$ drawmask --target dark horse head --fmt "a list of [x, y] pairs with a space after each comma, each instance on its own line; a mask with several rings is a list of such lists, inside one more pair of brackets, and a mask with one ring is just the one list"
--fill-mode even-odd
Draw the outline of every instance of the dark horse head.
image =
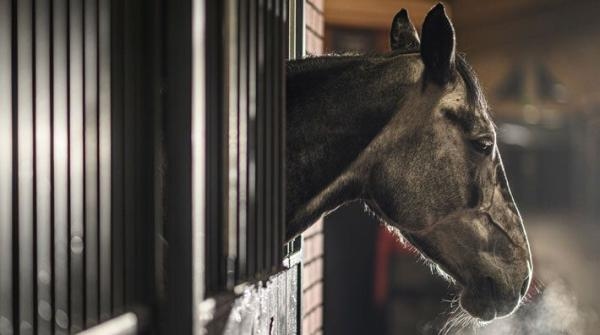
[[287, 152], [289, 237], [296, 234], [321, 215], [348, 201], [362, 200], [390, 227], [409, 241], [442, 272], [448, 275], [462, 288], [459, 305], [471, 315], [485, 321], [508, 315], [515, 310], [528, 289], [532, 272], [529, 245], [522, 221], [510, 191], [496, 141], [496, 132], [483, 94], [475, 76], [462, 55], [456, 53], [454, 29], [441, 4], [430, 11], [424, 21], [420, 40], [404, 9], [398, 13], [392, 23], [391, 39], [392, 53], [384, 56], [325, 56], [288, 63], [288, 137]]

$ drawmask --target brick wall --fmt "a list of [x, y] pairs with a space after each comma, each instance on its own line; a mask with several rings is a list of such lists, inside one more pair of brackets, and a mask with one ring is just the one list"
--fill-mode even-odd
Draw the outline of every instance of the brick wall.
[[[323, 275], [324, 263], [324, 246], [323, 221], [321, 218], [307, 230], [303, 235], [303, 260], [302, 283], [302, 335], [322, 334], [323, 330], [323, 287], [324, 279]], [[324, 20], [323, 13], [325, 0], [306, 0], [304, 9], [305, 29], [305, 37], [306, 53], [309, 55], [318, 55], [323, 53], [324, 47]]]
[[305, 17], [306, 30], [306, 52], [310, 55], [318, 55], [323, 53], [324, 47], [324, 17], [323, 13], [325, 0], [306, 0], [304, 13]]
[[302, 335], [321, 334], [323, 325], [323, 272], [324, 266], [323, 262], [324, 250], [323, 219], [320, 219], [307, 230], [303, 235], [304, 242], [303, 249], [302, 293]]

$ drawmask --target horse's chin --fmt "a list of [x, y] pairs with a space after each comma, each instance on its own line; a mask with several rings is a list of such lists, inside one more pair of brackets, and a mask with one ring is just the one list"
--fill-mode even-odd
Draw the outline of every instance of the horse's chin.
[[485, 299], [479, 296], [478, 292], [475, 290], [463, 289], [460, 298], [460, 307], [471, 316], [485, 323], [511, 315], [517, 308], [519, 304], [506, 304], [497, 306], [494, 300]]
[[477, 297], [476, 293], [472, 294], [470, 290], [464, 289], [463, 290], [460, 297], [460, 307], [472, 317], [484, 322], [490, 322], [499, 317], [495, 307], [489, 302], [483, 301]]
[[478, 295], [478, 291], [470, 288], [462, 282], [460, 276], [454, 274], [450, 271], [442, 269], [438, 264], [429, 259], [417, 248], [413, 246], [414, 249], [418, 251], [421, 257], [426, 259], [430, 268], [432, 269], [432, 272], [443, 278], [458, 289], [460, 289], [459, 300], [460, 308], [480, 324], [485, 324], [499, 318], [509, 315], [512, 311], [498, 311], [492, 300], [483, 299]]
[[[456, 271], [449, 267], [445, 267], [427, 255], [427, 253], [420, 244], [416, 235], [409, 232], [402, 231], [397, 224], [386, 215], [376, 203], [372, 202], [367, 202], [365, 209], [379, 219], [389, 231], [397, 237], [401, 243], [415, 255], [423, 260], [425, 264], [429, 266], [433, 273], [441, 277], [453, 285], [461, 291], [459, 299], [461, 309], [481, 324], [484, 324], [511, 314], [516, 306], [508, 308], [504, 307], [499, 309], [495, 306], [493, 299], [485, 299], [480, 294], [481, 289], [468, 285], [466, 279]], [[436, 224], [433, 230], [443, 227], [445, 223], [457, 221], [457, 217], [465, 217], [465, 211], [456, 211]]]
[[504, 317], [510, 315], [516, 307], [508, 307], [496, 308], [494, 300], [483, 298], [480, 293], [480, 289], [475, 288], [468, 284], [464, 278], [450, 269], [445, 268], [427, 256], [426, 254], [413, 239], [410, 234], [405, 233], [401, 233], [398, 228], [390, 229], [400, 237], [402, 243], [413, 252], [416, 256], [421, 258], [425, 264], [429, 266], [433, 273], [446, 280], [460, 291], [459, 298], [459, 303], [461, 310], [465, 312], [473, 319], [475, 323], [482, 325]]
[[501, 303], [494, 300], [493, 296], [483, 297], [485, 289], [475, 287], [466, 283], [464, 278], [449, 269], [445, 269], [428, 257], [417, 247], [411, 241], [406, 241], [419, 255], [419, 257], [423, 258], [432, 270], [432, 273], [436, 274], [452, 284], [456, 289], [460, 291], [458, 300], [461, 310], [465, 312], [480, 325], [486, 324], [493, 321], [511, 315], [517, 308], [519, 303]]

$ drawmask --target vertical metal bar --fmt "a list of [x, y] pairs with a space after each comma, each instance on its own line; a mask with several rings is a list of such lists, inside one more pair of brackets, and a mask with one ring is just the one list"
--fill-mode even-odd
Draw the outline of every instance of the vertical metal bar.
[[239, 205], [238, 234], [238, 277], [240, 280], [248, 278], [248, 224], [249, 220], [248, 201], [248, 133], [247, 97], [246, 93], [242, 88], [241, 82], [246, 80], [247, 76], [247, 31], [246, 27], [247, 21], [247, 5], [245, 1], [234, 0], [237, 11], [232, 14], [237, 23], [236, 27], [237, 31], [235, 38], [232, 42], [237, 46], [235, 55], [236, 67], [236, 104], [238, 119], [238, 159], [239, 197], [238, 201]]
[[273, 74], [274, 88], [274, 118], [273, 122], [274, 136], [273, 152], [274, 158], [273, 167], [274, 173], [273, 196], [275, 200], [272, 213], [273, 221], [273, 233], [272, 246], [273, 250], [271, 263], [275, 270], [279, 268], [281, 260], [279, 256], [281, 247], [279, 240], [279, 209], [281, 205], [281, 200], [279, 191], [280, 183], [280, 172], [279, 168], [281, 159], [279, 148], [281, 144], [281, 135], [279, 126], [281, 110], [280, 106], [281, 86], [281, 64], [284, 60], [284, 54], [282, 50], [281, 36], [283, 28], [281, 22], [281, 0], [275, 0], [274, 17], [274, 26], [275, 32], [274, 43], [275, 47], [274, 56], [275, 61]]
[[265, 0], [258, 0], [258, 5], [255, 11], [256, 19], [253, 23], [257, 30], [257, 39], [252, 51], [256, 54], [257, 70], [257, 75], [254, 82], [256, 86], [250, 92], [256, 96], [254, 107], [256, 118], [256, 132], [252, 135], [257, 137], [256, 176], [256, 193], [257, 215], [257, 266], [259, 272], [263, 272], [265, 267], [264, 263], [265, 229], [265, 165], [265, 123], [264, 100], [264, 72], [265, 68], [264, 51], [264, 42], [265, 38], [263, 21], [264, 19], [263, 11]]
[[271, 263], [272, 267], [278, 268], [281, 261], [280, 256], [280, 251], [282, 247], [279, 231], [280, 227], [279, 212], [282, 201], [280, 191], [281, 176], [280, 165], [280, 160], [283, 159], [280, 154], [281, 138], [280, 117], [283, 112], [280, 104], [282, 82], [281, 71], [281, 65], [284, 61], [284, 55], [282, 47], [282, 39], [281, 37], [283, 28], [282, 23], [282, 0], [275, 0], [274, 9], [274, 30], [273, 39], [274, 43], [273, 52], [274, 56], [272, 80], [274, 84], [273, 103], [273, 127], [274, 137], [272, 145], [273, 151], [273, 192], [272, 223], [273, 235], [271, 241], [272, 254]]
[[[207, 255], [208, 265], [206, 286], [208, 290], [221, 290], [232, 283], [228, 272], [227, 262], [228, 227], [226, 223], [227, 207], [228, 203], [226, 199], [228, 178], [226, 165], [228, 160], [227, 151], [227, 133], [228, 121], [226, 105], [227, 99], [224, 95], [225, 86], [221, 85], [207, 85], [206, 90], [207, 146], [206, 153], [208, 157], [206, 166], [208, 178], [206, 184], [211, 196], [207, 198], [207, 219], [209, 223], [206, 230], [209, 237]], [[206, 62], [206, 82], [218, 82], [226, 77], [227, 65], [223, 60], [224, 56], [223, 39], [219, 37], [223, 30], [223, 17], [225, 8], [222, 2], [208, 1], [206, 5], [206, 10], [209, 14], [206, 19], [206, 48], [213, 51], [205, 54]]]
[[107, 320], [111, 314], [111, 278], [112, 274], [111, 269], [111, 186], [111, 57], [110, 0], [100, 0], [98, 5], [99, 31], [99, 64], [98, 68], [99, 82], [99, 186], [99, 241], [100, 245], [99, 264], [99, 312], [100, 320]]
[[165, 50], [164, 64], [169, 64], [165, 68], [165, 85], [171, 89], [165, 91], [165, 111], [164, 115], [165, 139], [165, 150], [168, 167], [166, 175], [166, 219], [165, 232], [169, 245], [166, 275], [167, 290], [169, 294], [165, 302], [164, 321], [161, 326], [161, 334], [198, 334], [200, 326], [198, 306], [203, 297], [204, 253], [206, 241], [203, 230], [205, 226], [206, 205], [210, 199], [205, 194], [209, 181], [205, 176], [206, 168], [212, 161], [206, 153], [208, 149], [206, 135], [210, 129], [205, 126], [204, 119], [210, 110], [204, 105], [215, 96], [206, 95], [205, 77], [214, 69], [205, 66], [204, 61], [207, 56], [206, 40], [209, 34], [204, 33], [208, 26], [205, 22], [210, 17], [204, 9], [207, 1], [196, 0], [187, 2], [165, 2], [164, 36]]
[[111, 159], [111, 227], [112, 253], [111, 257], [112, 263], [112, 314], [118, 314], [124, 311], [124, 219], [124, 110], [124, 81], [123, 50], [124, 46], [123, 37], [123, 2], [114, 0], [111, 4], [111, 53]]
[[97, 60], [98, 55], [97, 42], [97, 19], [98, 9], [96, 0], [85, 0], [84, 7], [84, 99], [85, 106], [84, 119], [85, 128], [84, 130], [85, 180], [85, 244], [86, 248], [85, 255], [85, 263], [86, 319], [85, 324], [88, 328], [98, 323], [98, 303], [99, 299], [98, 274], [98, 94]]
[[[286, 163], [286, 91], [286, 64], [284, 60], [280, 65], [281, 70], [280, 75], [281, 90], [280, 99], [280, 120], [279, 127], [281, 132], [279, 149], [280, 153], [279, 168], [281, 173], [279, 186], [280, 190], [281, 203], [279, 207], [279, 223], [280, 227], [279, 234], [279, 239], [280, 243], [279, 248], [280, 255], [279, 260], [283, 259], [282, 252], [286, 237]], [[283, 46], [282, 47], [282, 51], [285, 55], [285, 50], [290, 50], [287, 45], [289, 36], [285, 32], [289, 30], [289, 17], [288, 0], [282, 0], [282, 30], [281, 38]], [[289, 53], [287, 58], [290, 58]]]
[[227, 100], [225, 101], [228, 111], [228, 122], [227, 126], [228, 144], [228, 162], [227, 167], [228, 173], [227, 202], [228, 200], [227, 221], [227, 232], [228, 236], [227, 251], [228, 265], [227, 263], [228, 282], [228, 286], [232, 286], [235, 279], [230, 276], [235, 275], [236, 263], [238, 263], [238, 225], [242, 217], [240, 200], [244, 196], [238, 191], [239, 183], [240, 168], [238, 165], [239, 158], [238, 154], [239, 150], [238, 114], [237, 93], [237, 45], [238, 41], [237, 36], [237, 0], [230, 0], [226, 2], [227, 36], [226, 52], [227, 61], [225, 70], [227, 74], [225, 89]]
[[296, 32], [295, 41], [296, 45], [295, 49], [296, 53], [295, 58], [300, 59], [304, 58], [306, 47], [305, 28], [305, 15], [304, 17], [305, 1], [307, 0], [296, 0], [295, 17], [295, 26]]
[[280, 256], [280, 252], [282, 245], [280, 241], [280, 235], [279, 230], [280, 226], [279, 213], [282, 202], [280, 190], [281, 177], [280, 164], [280, 160], [283, 159], [280, 154], [281, 139], [280, 118], [283, 111], [280, 104], [282, 91], [281, 90], [282, 85], [281, 80], [281, 64], [285, 61], [285, 56], [282, 47], [282, 32], [283, 32], [281, 8], [282, 4], [282, 0], [275, 0], [275, 27], [276, 31], [275, 38], [275, 59], [273, 80], [276, 84], [275, 89], [274, 103], [275, 113], [273, 126], [275, 134], [275, 139], [273, 148], [274, 152], [274, 158], [275, 182], [273, 186], [273, 191], [275, 200], [275, 204], [273, 210], [273, 223], [274, 227], [273, 246], [273, 258], [272, 263], [274, 267], [279, 268], [281, 260]]
[[273, 160], [273, 154], [272, 150], [273, 136], [272, 122], [273, 112], [273, 84], [272, 79], [273, 59], [272, 57], [273, 43], [272, 14], [273, 0], [265, 0], [263, 11], [263, 22], [265, 39], [263, 47], [264, 59], [264, 88], [263, 86], [264, 106], [263, 110], [265, 125], [264, 131], [265, 139], [263, 150], [265, 151], [264, 162], [264, 173], [265, 177], [264, 182], [264, 208], [265, 213], [264, 220], [264, 264], [265, 270], [271, 271], [271, 251], [272, 229], [272, 208], [274, 200], [272, 196], [273, 172], [272, 166]]
[[70, 273], [70, 291], [71, 333], [77, 332], [83, 329], [84, 325], [84, 239], [84, 128], [83, 59], [83, 0], [70, 0], [69, 5], [69, 106], [70, 176]]
[[137, 33], [140, 12], [132, 1], [125, 1], [124, 6], [124, 24], [123, 28], [124, 34], [124, 93], [123, 97], [124, 103], [123, 115], [124, 120], [123, 124], [124, 134], [123, 140], [124, 144], [124, 219], [123, 223], [124, 263], [124, 300], [127, 307], [135, 301], [136, 283], [136, 277], [138, 265], [135, 261], [136, 250], [141, 242], [136, 236], [136, 226], [139, 221], [139, 202], [140, 196], [138, 190], [140, 183], [140, 174], [137, 170], [139, 159], [138, 140], [140, 131], [139, 126], [139, 76], [135, 65], [139, 62], [138, 53], [140, 41]]
[[0, 74], [0, 121], [0, 256], [0, 298], [0, 333], [14, 334], [13, 318], [14, 314], [13, 309], [13, 232], [12, 228], [13, 222], [12, 208], [13, 204], [13, 192], [12, 188], [13, 176], [12, 166], [13, 162], [12, 97], [12, 3], [8, 0], [0, 0]]
[[289, 40], [287, 58], [291, 59], [295, 58], [296, 52], [296, 40], [295, 42], [296, 34], [296, 27], [295, 23], [296, 13], [295, 14], [296, 8], [296, 2], [301, 0], [289, 0], [284, 4], [287, 4], [286, 11], [287, 16], [288, 20], [287, 33], [288, 42]]
[[206, 150], [205, 146], [206, 140], [205, 62], [205, 5], [204, 0], [194, 0], [192, 4], [192, 93], [192, 110], [191, 114], [192, 124], [191, 130], [192, 146], [191, 158], [192, 176], [192, 260], [192, 305], [192, 326], [193, 334], [198, 335], [203, 333], [203, 327], [198, 309], [204, 297], [205, 243], [205, 233], [206, 201], [205, 197], [206, 181]]
[[68, 314], [69, 308], [69, 231], [68, 166], [69, 162], [68, 145], [69, 128], [68, 121], [68, 59], [67, 0], [53, 0], [53, 80], [53, 171], [54, 185], [53, 189], [54, 209], [54, 296], [55, 316], [54, 328], [55, 334], [68, 334], [69, 318]]
[[36, 218], [37, 286], [37, 334], [51, 334], [52, 306], [51, 286], [52, 270], [52, 245], [51, 241], [52, 227], [51, 204], [51, 131], [50, 50], [50, 4], [48, 0], [35, 0], [35, 117], [36, 193]]
[[19, 300], [20, 334], [31, 334], [35, 332], [35, 290], [34, 283], [35, 273], [34, 269], [35, 251], [35, 231], [34, 222], [35, 218], [34, 205], [34, 128], [33, 55], [33, 9], [31, 0], [18, 1], [17, 17], [18, 91], [18, 116], [17, 120], [18, 146], [18, 201], [19, 267]]
[[283, 56], [280, 51], [280, 35], [281, 31], [280, 18], [280, 0], [274, 0], [273, 17], [273, 57], [274, 61], [272, 74], [273, 88], [273, 122], [272, 126], [273, 130], [273, 141], [272, 145], [273, 155], [273, 160], [272, 164], [273, 170], [273, 180], [272, 189], [273, 203], [271, 216], [272, 218], [272, 226], [273, 234], [271, 240], [271, 265], [274, 270], [278, 265], [278, 250], [277, 241], [279, 240], [278, 229], [279, 222], [278, 217], [278, 210], [280, 203], [278, 191], [279, 189], [279, 172], [278, 167], [280, 158], [278, 148], [280, 144], [278, 121], [280, 112], [279, 103], [280, 75], [279, 77], [280, 64]]
[[258, 270], [257, 259], [257, 206], [256, 187], [257, 183], [256, 178], [256, 156], [257, 152], [256, 133], [256, 54], [255, 50], [256, 38], [256, 0], [242, 1], [247, 4], [245, 16], [246, 28], [247, 33], [242, 51], [246, 51], [240, 54], [240, 59], [244, 60], [244, 65], [245, 71], [241, 71], [241, 77], [240, 81], [243, 87], [240, 88], [240, 92], [244, 94], [241, 98], [240, 103], [245, 105], [245, 109], [241, 108], [242, 112], [246, 118], [247, 130], [246, 128], [247, 150], [247, 164], [248, 168], [247, 172], [248, 180], [248, 204], [249, 208], [248, 213], [248, 274], [254, 276]]
[[[224, 143], [221, 141], [225, 124], [220, 123], [221, 110], [222, 88], [218, 85], [208, 85], [206, 96], [206, 138], [207, 146], [206, 151], [207, 161], [206, 168], [208, 177], [207, 186], [210, 191], [210, 195], [207, 199], [207, 223], [206, 231], [208, 238], [207, 243], [208, 249], [206, 258], [208, 262], [206, 274], [208, 278], [206, 284], [206, 289], [215, 292], [225, 288], [226, 269], [224, 265], [226, 249], [226, 226], [224, 222], [227, 205], [223, 196], [221, 182], [227, 182], [219, 178], [227, 176], [221, 174], [224, 167], [223, 163], [227, 158], [222, 156]], [[219, 2], [208, 1], [206, 5], [206, 12], [210, 14], [206, 21], [206, 45], [212, 52], [205, 54], [206, 82], [221, 82], [223, 75], [218, 66], [219, 48], [221, 39], [217, 38], [217, 29], [222, 30], [221, 21], [217, 24]]]
[[164, 16], [163, 12], [164, 8], [162, 0], [154, 0], [149, 3], [150, 8], [148, 18], [153, 27], [146, 32], [146, 40], [149, 46], [147, 50], [152, 55], [149, 67], [152, 71], [150, 71], [148, 90], [151, 91], [151, 98], [146, 101], [146, 105], [152, 113], [151, 128], [152, 145], [146, 153], [152, 156], [153, 167], [152, 172], [152, 187], [152, 198], [149, 202], [152, 208], [151, 214], [152, 228], [146, 236], [148, 245], [146, 250], [152, 250], [152, 257], [147, 257], [148, 271], [153, 277], [151, 284], [146, 286], [146, 291], [155, 295], [144, 294], [148, 297], [144, 302], [164, 301], [167, 295], [165, 285], [166, 257], [165, 228], [164, 224], [165, 212], [165, 169], [166, 161], [165, 157], [164, 124], [164, 97], [162, 93], [164, 82], [163, 78], [164, 54]]

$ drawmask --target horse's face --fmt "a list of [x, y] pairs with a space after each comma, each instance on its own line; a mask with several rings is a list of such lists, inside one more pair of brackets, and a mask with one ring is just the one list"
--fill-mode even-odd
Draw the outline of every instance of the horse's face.
[[[448, 274], [463, 288], [460, 300], [462, 308], [473, 316], [486, 321], [509, 314], [516, 308], [528, 289], [532, 271], [528, 242], [519, 213], [510, 192], [496, 142], [494, 127], [487, 113], [487, 108], [473, 74], [461, 58], [456, 58], [454, 48], [454, 30], [442, 7], [438, 6], [429, 13], [424, 23], [420, 55], [413, 65], [420, 74], [414, 85], [419, 86], [403, 100], [401, 109], [373, 145], [372, 150], [376, 163], [369, 169], [368, 202], [389, 224], [399, 229], [408, 240], [443, 271]], [[392, 33], [392, 46], [399, 41], [418, 46], [419, 42], [404, 12], [395, 17]]]

